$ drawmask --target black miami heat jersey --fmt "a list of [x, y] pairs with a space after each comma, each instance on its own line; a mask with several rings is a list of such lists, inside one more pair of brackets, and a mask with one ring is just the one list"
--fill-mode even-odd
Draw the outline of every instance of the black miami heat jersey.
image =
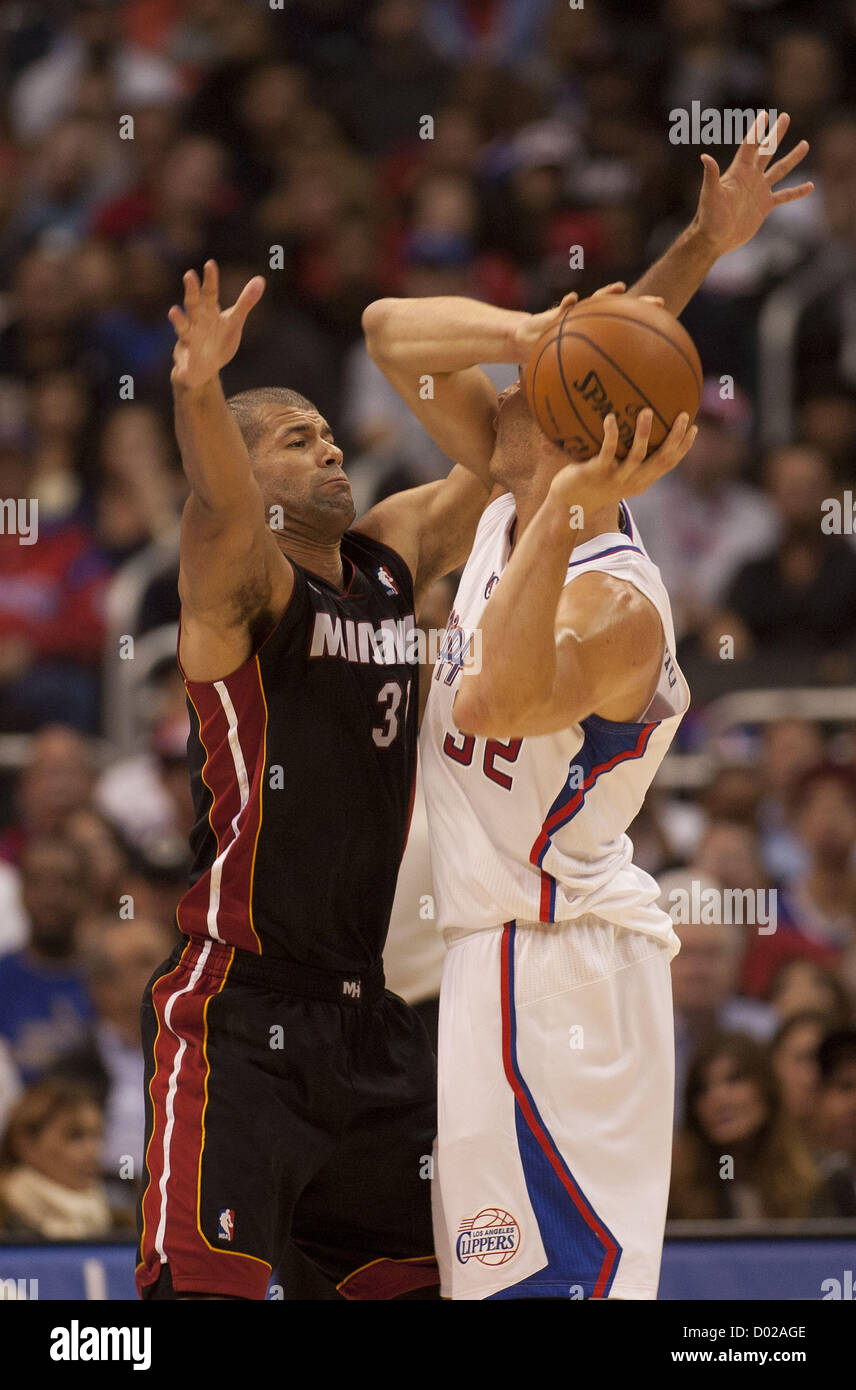
[[252, 953], [332, 970], [357, 970], [380, 961], [408, 827], [415, 773], [418, 699], [412, 578], [402, 558], [384, 544], [349, 530], [341, 540], [345, 590], [294, 564], [295, 589], [282, 619], [252, 657], [230, 675], [213, 682], [185, 680], [191, 723], [188, 752], [195, 812], [190, 884], [177, 909], [177, 927], [189, 936], [219, 941]]

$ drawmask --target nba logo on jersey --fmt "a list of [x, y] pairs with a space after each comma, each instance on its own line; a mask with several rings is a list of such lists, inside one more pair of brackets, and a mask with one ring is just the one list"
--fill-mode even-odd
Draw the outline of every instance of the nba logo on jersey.
[[227, 1208], [220, 1210], [218, 1220], [218, 1239], [231, 1242], [233, 1237], [234, 1223], [235, 1218], [233, 1209]]
[[387, 594], [393, 596], [399, 594], [399, 589], [390, 572], [385, 566], [381, 565], [376, 572], [379, 581]]
[[475, 1259], [485, 1265], [502, 1265], [512, 1259], [520, 1247], [521, 1235], [519, 1224], [507, 1211], [495, 1208], [482, 1209], [474, 1218], [465, 1218], [461, 1221], [456, 1246], [457, 1259], [464, 1265], [469, 1259]]
[[493, 572], [486, 584], [484, 591], [485, 600], [489, 599], [494, 589], [499, 582], [499, 575], [495, 572]]

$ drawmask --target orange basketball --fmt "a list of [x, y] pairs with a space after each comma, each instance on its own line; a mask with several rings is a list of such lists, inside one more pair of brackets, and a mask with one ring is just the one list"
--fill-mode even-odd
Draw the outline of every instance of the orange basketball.
[[610, 411], [616, 415], [619, 431], [618, 458], [625, 457], [633, 441], [637, 414], [645, 407], [651, 407], [654, 417], [649, 450], [660, 445], [678, 414], [685, 410], [693, 420], [699, 406], [702, 388], [702, 369], [699, 355], [688, 333], [667, 309], [627, 295], [585, 300], [567, 311], [558, 324], [547, 330], [535, 347], [525, 368], [525, 388], [530, 409], [543, 432], [574, 459], [586, 459], [598, 453], [603, 439], [603, 419]]

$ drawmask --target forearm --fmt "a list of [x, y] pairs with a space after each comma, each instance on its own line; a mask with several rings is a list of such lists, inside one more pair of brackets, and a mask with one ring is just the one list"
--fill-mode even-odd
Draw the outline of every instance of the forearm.
[[719, 252], [698, 228], [695, 219], [650, 269], [630, 288], [629, 293], [634, 296], [650, 295], [662, 297], [668, 310], [677, 317], [697, 291], [718, 258]]
[[517, 362], [520, 347], [517, 336], [532, 316], [524, 312], [503, 309], [465, 297], [441, 296], [428, 298], [378, 300], [368, 306], [363, 316], [363, 325], [370, 354], [400, 367], [410, 367], [419, 372], [455, 372], [483, 363]]
[[518, 734], [524, 720], [547, 704], [553, 696], [557, 672], [556, 615], [577, 533], [568, 526], [568, 512], [548, 497], [518, 542], [500, 582], [485, 609], [481, 620], [481, 662], [478, 670], [465, 667], [455, 705], [455, 722], [463, 732], [493, 736]]
[[190, 485], [199, 502], [210, 511], [231, 510], [246, 503], [248, 492], [253, 482], [249, 456], [235, 418], [227, 407], [219, 375], [201, 386], [193, 388], [173, 385], [175, 428], [184, 470]]

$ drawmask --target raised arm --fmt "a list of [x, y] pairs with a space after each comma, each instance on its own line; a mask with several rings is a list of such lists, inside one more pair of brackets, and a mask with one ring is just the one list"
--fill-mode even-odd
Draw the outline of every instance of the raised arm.
[[381, 299], [367, 306], [362, 319], [368, 353], [441, 449], [454, 462], [462, 465], [488, 485], [490, 460], [493, 450], [497, 391], [478, 363], [523, 363], [543, 331], [577, 299], [569, 294], [558, 307], [537, 315], [500, 308], [468, 298], [449, 296], [409, 299]]
[[686, 414], [679, 415], [663, 446], [646, 458], [653, 418], [650, 409], [639, 413], [635, 442], [623, 463], [615, 459], [618, 431], [614, 415], [606, 416], [601, 454], [585, 463], [573, 463], [556, 474], [547, 497], [513, 549], [512, 557], [481, 618], [481, 668], [464, 669], [454, 707], [455, 722], [463, 733], [501, 738], [541, 735], [563, 729], [593, 714], [621, 722], [636, 722], [652, 698], [663, 653], [663, 628], [655, 607], [631, 584], [603, 573], [588, 573], [565, 585], [568, 566], [578, 532], [569, 527], [569, 507], [582, 507], [586, 517], [617, 508], [620, 498], [641, 492], [681, 461], [696, 437]]
[[245, 662], [265, 626], [270, 626], [285, 609], [293, 588], [293, 569], [277, 545], [266, 519], [262, 499], [238, 425], [226, 404], [218, 373], [237, 352], [246, 317], [265, 289], [261, 276], [249, 281], [234, 306], [222, 311], [218, 301], [218, 274], [215, 262], [206, 262], [202, 284], [193, 270], [184, 275], [184, 307], [173, 306], [169, 316], [177, 335], [171, 379], [174, 402], [176, 432], [184, 468], [191, 490], [182, 517], [179, 587], [182, 609], [180, 660], [189, 679], [216, 680]]
[[[542, 333], [577, 300], [569, 293], [558, 307], [537, 315], [505, 310], [466, 298], [382, 299], [368, 306], [362, 318], [369, 354], [442, 450], [482, 482], [484, 493], [469, 485], [455, 469], [447, 481], [387, 498], [359, 522], [359, 527], [405, 552], [418, 580], [424, 571], [426, 585], [462, 561], [460, 552], [472, 534], [489, 488], [489, 465], [493, 450], [497, 392], [478, 363], [505, 362], [524, 364]], [[806, 141], [799, 142], [789, 154], [772, 164], [774, 154], [790, 123], [783, 113], [767, 138], [767, 115], [762, 112], [724, 174], [709, 155], [703, 155], [704, 173], [698, 208], [691, 224], [631, 290], [634, 295], [660, 297], [671, 312], [679, 315], [718, 258], [752, 238], [773, 208], [811, 193], [812, 183], [774, 192], [775, 186], [799, 164], [809, 149]], [[624, 291], [624, 283], [608, 286], [598, 294]]]
[[659, 260], [631, 287], [630, 294], [662, 296], [668, 310], [679, 316], [718, 259], [749, 241], [776, 207], [803, 198], [814, 190], [810, 181], [791, 188], [776, 190], [776, 185], [795, 169], [809, 151], [808, 141], [802, 140], [786, 155], [772, 164], [773, 157], [790, 124], [790, 116], [783, 112], [768, 134], [768, 114], [761, 111], [724, 174], [708, 152], [701, 155], [704, 173], [695, 218]]

